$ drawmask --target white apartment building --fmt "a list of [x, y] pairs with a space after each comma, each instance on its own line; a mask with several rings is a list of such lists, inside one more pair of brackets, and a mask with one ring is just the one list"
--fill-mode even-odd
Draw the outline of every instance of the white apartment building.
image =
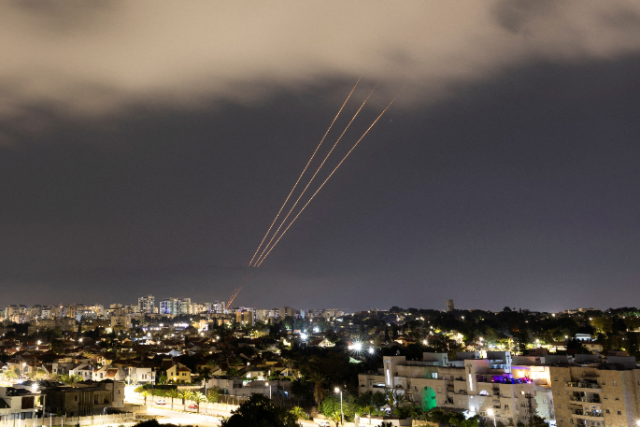
[[166, 298], [160, 302], [159, 306], [159, 310], [160, 314], [178, 315], [183, 314], [193, 314], [193, 309], [192, 304], [190, 298]]
[[407, 361], [405, 356], [389, 356], [383, 358], [383, 367], [375, 375], [359, 374], [359, 393], [382, 391], [390, 389], [406, 394], [409, 401], [420, 404], [425, 411], [437, 407], [466, 411], [468, 416], [479, 415], [485, 417], [492, 415], [507, 426], [512, 420], [515, 425], [519, 422], [528, 424], [530, 404], [534, 412], [549, 421], [555, 418], [553, 408], [548, 367], [518, 364], [514, 366], [510, 352], [487, 352], [487, 358], [481, 358], [479, 353], [456, 353], [456, 360], [449, 360], [446, 353], [424, 353], [422, 361]]

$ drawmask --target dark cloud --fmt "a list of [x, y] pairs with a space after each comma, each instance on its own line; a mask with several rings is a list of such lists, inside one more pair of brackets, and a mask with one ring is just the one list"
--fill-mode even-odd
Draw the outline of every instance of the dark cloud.
[[502, 0], [497, 3], [495, 7], [495, 13], [499, 24], [510, 32], [517, 33], [524, 33], [528, 25], [536, 19], [542, 18], [546, 15], [553, 12], [553, 6], [556, 0]]

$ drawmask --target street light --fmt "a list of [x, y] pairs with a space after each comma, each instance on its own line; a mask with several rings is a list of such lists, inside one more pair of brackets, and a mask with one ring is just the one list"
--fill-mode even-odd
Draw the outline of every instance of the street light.
[[266, 384], [265, 382], [265, 386], [269, 386], [269, 395], [270, 401], [272, 397], [271, 388], [271, 384], [267, 382]]
[[487, 414], [492, 417], [493, 417], [494, 427], [496, 427], [496, 423], [495, 414], [493, 410], [494, 409], [488, 409]]
[[340, 393], [340, 406], [341, 410], [340, 414], [341, 418], [341, 424], [344, 425], [344, 421], [342, 396], [342, 392], [341, 388], [337, 387], [334, 389], [335, 393]]

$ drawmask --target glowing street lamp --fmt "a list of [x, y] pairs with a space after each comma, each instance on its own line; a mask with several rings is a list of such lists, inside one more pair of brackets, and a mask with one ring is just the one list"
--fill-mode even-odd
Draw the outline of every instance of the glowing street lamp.
[[272, 397], [271, 390], [271, 385], [268, 381], [266, 384], [265, 382], [265, 386], [268, 386], [269, 388], [269, 395], [270, 401]]
[[496, 424], [495, 413], [493, 409], [488, 409], [487, 414], [492, 417], [493, 417], [494, 427], [496, 427]]

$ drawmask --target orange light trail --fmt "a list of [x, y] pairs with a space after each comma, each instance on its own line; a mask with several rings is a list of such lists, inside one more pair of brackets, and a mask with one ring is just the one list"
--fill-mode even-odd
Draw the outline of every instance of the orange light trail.
[[[261, 241], [258, 247], [250, 261], [248, 266], [252, 265], [255, 258], [272, 229], [283, 210], [307, 169], [332, 128], [345, 106], [355, 90], [361, 79], [360, 77], [350, 92], [339, 110], [333, 119], [330, 125], [311, 156], [285, 200]], [[274, 239], [272, 238], [269, 243]]]
[[356, 147], [396, 100], [400, 93], [398, 93], [385, 108], [347, 153], [315, 192], [291, 221], [271, 247], [268, 247], [268, 251], [261, 258], [255, 267], [259, 267], [273, 249], [279, 242], [292, 225], [309, 204], [347, 158]]
[[360, 106], [347, 125], [341, 134], [335, 142], [302, 191], [276, 230], [256, 261], [253, 267], [257, 267], [261, 262], [262, 258], [269, 247], [299, 202], [304, 195], [315, 178], [344, 135], [358, 115], [369, 99], [377, 87], [377, 83]]

